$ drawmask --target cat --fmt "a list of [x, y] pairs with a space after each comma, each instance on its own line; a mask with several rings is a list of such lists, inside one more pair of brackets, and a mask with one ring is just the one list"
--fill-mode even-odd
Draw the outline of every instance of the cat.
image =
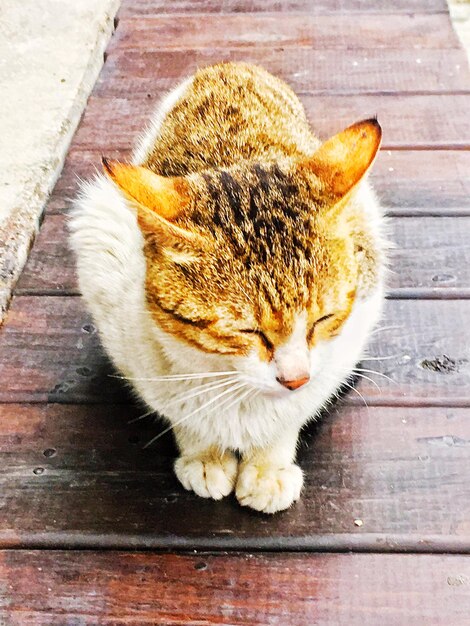
[[83, 184], [70, 220], [71, 242], [76, 253], [79, 284], [110, 358], [150, 408], [169, 420], [180, 452], [173, 468], [183, 487], [205, 498], [220, 499], [234, 491], [240, 504], [269, 514], [288, 508], [300, 497], [304, 475], [295, 460], [299, 430], [327, 404], [361, 358], [368, 335], [380, 315], [384, 292], [385, 245], [382, 210], [366, 178], [381, 143], [381, 128], [375, 118], [358, 122], [322, 143], [312, 134], [301, 103], [289, 86], [260, 67], [242, 63], [225, 63], [198, 70], [164, 99], [128, 164], [103, 158], [104, 173]]

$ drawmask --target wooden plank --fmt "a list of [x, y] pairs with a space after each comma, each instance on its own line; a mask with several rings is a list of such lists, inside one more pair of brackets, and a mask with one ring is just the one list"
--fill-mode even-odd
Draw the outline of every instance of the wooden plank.
[[[371, 179], [384, 205], [392, 215], [405, 214], [411, 210], [426, 214], [470, 214], [470, 151], [432, 150], [382, 150], [374, 166]], [[90, 178], [101, 166], [102, 150], [83, 150], [72, 147], [67, 158], [62, 175], [57, 183], [49, 201], [47, 211], [51, 213], [61, 212], [69, 208], [78, 188], [78, 178]], [[105, 152], [109, 158], [128, 159], [131, 151], [114, 149]]]
[[346, 53], [341, 50], [325, 50], [320, 52], [309, 48], [294, 49], [280, 46], [265, 48], [253, 46], [249, 49], [223, 47], [219, 48], [172, 50], [114, 50], [107, 56], [107, 61], [95, 86], [94, 94], [122, 97], [130, 93], [145, 94], [170, 89], [179, 81], [194, 73], [198, 68], [224, 61], [240, 61], [257, 63], [288, 82], [297, 93], [407, 93], [440, 93], [452, 91], [470, 92], [470, 72], [464, 51], [460, 49], [441, 50], [435, 49], [408, 50], [404, 49], [359, 50]]
[[317, 624], [388, 626], [403, 624], [408, 626], [441, 625], [463, 626], [468, 623], [470, 564], [469, 557], [442, 555], [281, 554], [187, 555], [114, 552], [6, 551], [0, 553], [1, 577], [8, 582], [3, 593], [4, 603], [0, 616], [9, 624], [61, 626], [65, 624], [150, 624], [154, 625], [185, 624], [200, 625], [205, 624], [259, 626], [310, 626]]
[[135, 408], [112, 405], [0, 405], [0, 450], [5, 461], [0, 468], [0, 547], [121, 548], [283, 550], [327, 550], [443, 552], [470, 552], [470, 436], [469, 409], [448, 408], [334, 407], [322, 421], [306, 429], [298, 458], [306, 476], [303, 498], [289, 511], [273, 516], [264, 516], [239, 506], [233, 495], [218, 502], [202, 499], [182, 488], [171, 470], [176, 448], [168, 434], [146, 450], [142, 446], [163, 427], [149, 419], [128, 423], [140, 413]]
[[[415, 148], [462, 149], [470, 148], [470, 95], [448, 95], [419, 96], [401, 95], [368, 95], [344, 96], [306, 95], [300, 96], [313, 129], [322, 138], [326, 138], [357, 120], [377, 116], [384, 130], [383, 149], [411, 149]], [[91, 97], [79, 128], [74, 138], [74, 149], [101, 150], [104, 154], [111, 150], [131, 150], [137, 139], [150, 120], [160, 98], [160, 94], [148, 97], [138, 94], [135, 98], [131, 95], [125, 98], [107, 97]]]
[[[406, 297], [410, 294], [436, 298], [470, 297], [470, 217], [444, 218], [412, 217], [390, 219], [390, 237], [395, 247], [390, 253], [389, 297]], [[16, 295], [74, 295], [78, 293], [75, 271], [75, 261], [67, 242], [66, 219], [65, 215], [47, 215], [15, 291]]]
[[[50, 297], [18, 296], [14, 300], [0, 337], [0, 379], [3, 383], [0, 393], [0, 402], [48, 401], [63, 402], [79, 402], [128, 401], [123, 385], [110, 376], [113, 372], [99, 344], [98, 338], [80, 299], [75, 297]], [[373, 368], [392, 379], [377, 377], [378, 387], [365, 379], [357, 387], [370, 405], [416, 405], [431, 406], [449, 404], [470, 407], [470, 301], [410, 300], [387, 300], [382, 322], [372, 338], [369, 351], [371, 357], [385, 359], [371, 362]], [[363, 399], [353, 394], [347, 397], [348, 403], [361, 403]]]
[[385, 207], [390, 208], [389, 213], [397, 215], [405, 213], [407, 208], [423, 208], [423, 212], [446, 213], [443, 209], [470, 208], [470, 151], [397, 151], [385, 150], [381, 153], [371, 177], [377, 191]]
[[65, 215], [47, 215], [37, 236], [25, 267], [15, 289], [15, 293], [23, 295], [58, 294], [76, 295], [78, 291], [77, 279], [75, 273], [75, 261], [74, 256], [68, 244], [68, 234]]
[[429, 48], [458, 48], [460, 44], [449, 18], [440, 14], [408, 14], [394, 15], [362, 14], [350, 15], [339, 13], [333, 15], [287, 14], [280, 19], [279, 14], [245, 13], [204, 15], [204, 28], [201, 28], [201, 17], [197, 14], [186, 16], [165, 15], [121, 19], [109, 51], [139, 49], [137, 50], [186, 49], [235, 47], [248, 48], [254, 45], [258, 48], [275, 46], [290, 47], [311, 47], [317, 50], [335, 49], [350, 50], [399, 47], [412, 49]]
[[316, 15], [328, 13], [404, 13], [448, 13], [448, 7], [445, 0], [389, 0], [377, 2], [377, 0], [350, 0], [346, 3], [342, 0], [319, 0], [314, 3], [310, 0], [174, 0], [170, 2], [163, 0], [135, 0], [131, 3], [124, 3], [120, 11], [121, 17], [133, 17], [140, 16], [145, 18], [162, 14], [211, 13], [233, 13], [246, 12], [250, 13], [263, 12], [273, 12], [284, 15], [288, 13], [303, 12]]
[[0, 379], [3, 383], [0, 392], [0, 401], [29, 400], [42, 402], [53, 398], [62, 401], [100, 401], [105, 399], [125, 400], [126, 394], [123, 386], [110, 376], [114, 372], [99, 344], [97, 333], [79, 298], [61, 297], [21, 297], [13, 300], [0, 335]]
[[411, 218], [397, 218], [390, 220], [390, 240], [395, 244], [390, 254], [389, 294], [393, 297], [405, 297], [411, 293], [423, 297], [470, 297], [470, 218], [447, 218], [441, 217], [433, 218], [423, 217]]

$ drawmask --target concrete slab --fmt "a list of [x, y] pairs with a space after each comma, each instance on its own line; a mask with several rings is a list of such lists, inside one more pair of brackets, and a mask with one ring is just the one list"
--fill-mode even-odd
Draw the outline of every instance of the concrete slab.
[[467, 56], [470, 62], [470, 0], [448, 0], [450, 15], [455, 29], [467, 53]]
[[113, 20], [121, 0], [80, 0], [74, 3], [57, 0], [2, 0], [0, 7], [0, 145], [0, 323], [4, 316], [12, 289], [26, 261], [29, 249], [39, 224], [46, 200], [62, 168], [66, 152], [86, 103], [103, 63], [103, 54], [113, 30]]

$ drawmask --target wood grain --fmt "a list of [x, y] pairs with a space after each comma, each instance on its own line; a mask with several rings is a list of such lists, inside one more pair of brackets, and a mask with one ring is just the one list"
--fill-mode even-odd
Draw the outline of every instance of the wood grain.
[[[13, 301], [5, 326], [0, 336], [0, 379], [3, 383], [0, 393], [0, 401], [5, 402], [82, 402], [89, 403], [109, 401], [129, 402], [124, 386], [116, 379], [111, 377], [114, 373], [99, 344], [98, 336], [80, 299], [76, 297], [51, 297], [17, 296]], [[383, 320], [370, 341], [369, 356], [386, 360], [368, 363], [375, 369], [393, 380], [377, 377], [378, 387], [365, 379], [357, 387], [370, 405], [413, 405], [434, 406], [444, 404], [467, 406], [470, 402], [470, 300], [420, 300], [387, 300]], [[353, 393], [346, 398], [348, 403], [361, 404], [363, 399]]]
[[354, 626], [441, 625], [463, 626], [468, 623], [470, 564], [469, 557], [430, 555], [280, 554], [186, 555], [113, 552], [5, 551], [0, 553], [0, 575], [6, 582], [0, 617], [13, 626], [81, 624], [119, 625], [123, 624], [158, 625], [180, 624], [194, 625], [210, 624], [240, 626], [306, 626], [329, 624]]
[[[441, 298], [470, 297], [470, 218], [464, 217], [444, 218], [410, 217], [391, 219], [389, 224], [390, 238], [394, 245], [390, 253], [389, 297], [403, 297], [414, 296]], [[78, 295], [78, 289], [75, 271], [75, 261], [67, 241], [66, 217], [62, 215], [48, 215], [45, 220], [15, 291], [16, 295]]]
[[470, 151], [417, 151], [407, 150], [399, 151], [383, 150], [380, 155], [370, 177], [385, 207], [389, 209], [389, 215], [406, 214], [409, 208], [423, 208], [422, 213], [445, 214], [447, 208], [453, 212], [460, 208], [464, 208], [466, 213], [470, 203]]
[[[299, 48], [308, 47], [321, 51], [328, 49], [348, 50], [351, 54], [360, 49], [396, 48], [399, 40], [400, 47], [415, 50], [426, 48], [446, 49], [459, 47], [459, 41], [450, 20], [444, 20], [440, 14], [407, 14], [395, 15], [363, 14], [349, 15], [336, 13], [332, 15], [288, 14], [279, 20], [279, 14], [245, 13], [231, 13], [222, 15], [214, 14], [204, 16], [204, 28], [201, 28], [201, 17], [197, 14], [186, 16], [165, 15], [130, 18], [122, 18], [109, 50], [110, 55], [115, 49], [124, 50], [188, 49], [233, 47], [248, 48], [253, 46], [257, 48], [278, 46]], [[384, 18], [388, 23], [384, 30]]]
[[470, 219], [461, 217], [453, 218], [438, 217], [434, 218], [422, 217], [410, 218], [394, 218], [390, 220], [390, 238], [394, 246], [390, 253], [389, 296], [401, 298], [413, 293], [415, 297], [470, 297]]
[[[390, 215], [408, 214], [412, 210], [421, 214], [434, 214], [438, 215], [453, 214], [470, 215], [470, 150], [382, 150], [373, 168], [371, 179], [383, 203]], [[67, 158], [63, 172], [50, 198], [47, 209], [50, 214], [68, 210], [78, 189], [78, 178], [90, 178], [101, 166], [100, 162], [102, 150], [83, 150], [72, 147]], [[124, 160], [130, 158], [130, 150], [114, 149], [106, 152], [107, 157]]]
[[305, 473], [305, 486], [302, 499], [289, 511], [269, 517], [240, 506], [232, 496], [218, 502], [202, 499], [181, 487], [171, 470], [176, 448], [168, 434], [148, 450], [141, 447], [163, 427], [150, 419], [127, 423], [140, 414], [137, 408], [109, 405], [0, 405], [0, 448], [3, 461], [0, 468], [0, 547], [11, 547], [216, 549], [327, 550], [443, 552], [470, 552], [470, 427], [467, 408], [437, 408], [353, 407], [337, 404], [319, 424], [310, 426], [303, 435], [298, 459]]
[[15, 293], [23, 295], [56, 294], [74, 295], [78, 293], [77, 279], [75, 272], [75, 259], [68, 243], [68, 234], [65, 215], [47, 215], [37, 236], [25, 267], [15, 289]]
[[319, 0], [315, 2], [307, 0], [174, 0], [170, 3], [165, 0], [133, 0], [132, 4], [128, 2], [123, 3], [120, 13], [122, 17], [133, 17], [138, 16], [144, 18], [163, 14], [198, 13], [216, 13], [216, 14], [245, 12], [249, 13], [266, 12], [275, 12], [281, 20], [285, 14], [300, 12], [317, 15], [327, 13], [343, 14], [352, 13], [424, 13], [448, 13], [448, 8], [445, 0], [394, 0], [394, 2], [370, 0], [350, 0], [346, 3], [342, 0]]
[[[76, 626], [84, 624], [211, 624], [299, 626], [319, 624], [405, 626], [468, 624], [470, 556], [470, 152], [470, 70], [450, 25], [445, 0], [317, 0], [135, 0], [123, 2], [120, 24], [106, 55], [107, 61], [76, 137], [0, 337], [0, 623], [11, 626]], [[366, 374], [376, 381], [361, 380], [351, 392], [303, 432], [298, 459], [305, 473], [304, 497], [289, 511], [270, 517], [240, 507], [232, 495], [219, 503], [201, 499], [179, 486], [172, 469], [176, 450], [170, 433], [146, 450], [142, 446], [165, 426], [153, 416], [137, 420], [145, 411], [114, 373], [77, 291], [72, 257], [66, 246], [65, 215], [77, 190], [77, 177], [90, 178], [103, 155], [124, 159], [160, 96], [198, 68], [222, 60], [256, 61], [294, 86], [319, 134], [326, 137], [355, 120], [377, 114], [384, 128], [384, 145], [371, 178], [391, 216], [391, 239], [395, 241], [386, 310], [362, 366], [384, 375]]]
[[0, 336], [0, 379], [3, 383], [0, 392], [0, 401], [45, 401], [52, 398], [65, 401], [101, 401], [113, 399], [124, 402], [126, 396], [124, 386], [111, 376], [115, 373], [100, 346], [96, 329], [79, 298], [57, 297], [18, 297], [13, 300]]
[[[470, 95], [449, 95], [420, 96], [404, 95], [365, 95], [347, 96], [305, 95], [301, 98], [313, 130], [321, 138], [327, 138], [357, 120], [377, 116], [383, 128], [383, 149], [465, 149], [470, 148]], [[160, 98], [160, 94], [153, 94], [150, 98], [139, 93], [136, 97], [91, 97], [81, 123], [74, 139], [74, 149], [100, 150], [105, 154], [114, 150], [131, 150], [151, 118]]]
[[405, 93], [440, 93], [452, 91], [470, 92], [470, 72], [465, 54], [462, 49], [433, 49], [409, 50], [397, 48], [385, 49], [356, 50], [346, 53], [342, 50], [325, 50], [320, 52], [309, 48], [294, 49], [280, 46], [261, 48], [255, 46], [248, 49], [230, 48], [226, 47], [189, 50], [122, 50], [118, 48], [108, 54], [107, 61], [95, 86], [94, 94], [121, 97], [128, 94], [145, 94], [170, 89], [179, 81], [194, 73], [198, 68], [223, 61], [243, 61], [259, 64], [275, 75], [287, 81], [297, 93]]

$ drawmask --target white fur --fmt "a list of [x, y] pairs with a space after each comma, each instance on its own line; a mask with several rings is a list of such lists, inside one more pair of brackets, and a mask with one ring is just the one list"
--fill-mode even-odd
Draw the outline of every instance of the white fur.
[[292, 381], [310, 376], [310, 356], [307, 341], [307, 316], [305, 311], [296, 316], [292, 333], [288, 341], [276, 349], [274, 355], [274, 363], [276, 367], [279, 378], [288, 381]]
[[[175, 430], [182, 455], [175, 468], [183, 485], [206, 497], [222, 497], [234, 487], [236, 476], [230, 450], [239, 450], [243, 458], [237, 484], [237, 496], [241, 503], [270, 513], [288, 507], [300, 494], [303, 474], [293, 465], [298, 430], [322, 408], [361, 357], [368, 334], [380, 315], [383, 286], [378, 285], [372, 296], [358, 301], [339, 335], [307, 352], [305, 316], [301, 313], [290, 342], [280, 349], [271, 363], [260, 362], [254, 353], [246, 358], [206, 354], [164, 333], [152, 320], [147, 310], [144, 291], [145, 263], [142, 237], [133, 212], [115, 186], [102, 175], [92, 181], [83, 185], [70, 224], [72, 245], [76, 253], [80, 288], [99, 330], [105, 348], [121, 372], [131, 380], [136, 390], [151, 408], [163, 415], [175, 426], [182, 417], [193, 415]], [[151, 148], [166, 114], [183, 95], [192, 79], [188, 79], [167, 97], [153, 121], [149, 132], [135, 152], [134, 161], [140, 163]], [[151, 380], [171, 374], [227, 371], [238, 370], [237, 380], [246, 385], [230, 393], [230, 386], [220, 386], [225, 379], [219, 377], [162, 382]], [[278, 375], [287, 378], [301, 376], [307, 368], [311, 381], [296, 391], [288, 391], [275, 380]], [[365, 202], [379, 237], [380, 217], [372, 197]], [[205, 394], [179, 401], [177, 397], [197, 392], [199, 385], [212, 381], [215, 387]], [[206, 457], [207, 450], [220, 450], [220, 458]], [[221, 393], [218, 401], [203, 409], [204, 404]], [[261, 390], [237, 402], [249, 389]]]

